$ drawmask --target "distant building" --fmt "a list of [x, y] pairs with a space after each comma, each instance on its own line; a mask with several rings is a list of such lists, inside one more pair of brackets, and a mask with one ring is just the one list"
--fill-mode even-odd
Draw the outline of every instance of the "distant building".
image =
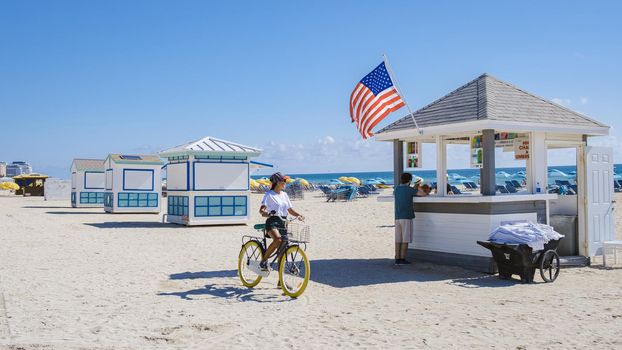
[[74, 159], [70, 168], [71, 174], [71, 201], [72, 207], [103, 207], [104, 186], [105, 186], [104, 159]]
[[0, 162], [0, 178], [5, 177], [6, 177], [7, 164], [4, 162]]
[[160, 213], [160, 203], [162, 191], [161, 178], [161, 168], [164, 163], [158, 155], [132, 155], [110, 154], [104, 161], [104, 167], [105, 171], [104, 210], [110, 213]]
[[167, 211], [166, 222], [188, 225], [246, 224], [250, 218], [249, 202], [250, 192], [249, 184], [251, 159], [260, 155], [262, 150], [252, 147], [246, 146], [232, 142], [214, 138], [209, 136], [198, 140], [160, 152], [160, 156], [168, 159], [167, 170]]
[[31, 165], [26, 162], [20, 161], [13, 161], [12, 163], [6, 166], [6, 176], [10, 177], [14, 177], [19, 175], [30, 174], [32, 173], [32, 169]]

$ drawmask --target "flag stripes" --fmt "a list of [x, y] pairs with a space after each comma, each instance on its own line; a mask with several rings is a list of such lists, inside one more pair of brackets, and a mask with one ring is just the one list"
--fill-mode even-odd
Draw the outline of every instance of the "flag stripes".
[[394, 86], [383, 62], [370, 73], [363, 78], [355, 87], [350, 96], [350, 113], [351, 121], [356, 124], [357, 128], [365, 140], [373, 135], [373, 128], [390, 113], [397, 110], [405, 105], [405, 104]]

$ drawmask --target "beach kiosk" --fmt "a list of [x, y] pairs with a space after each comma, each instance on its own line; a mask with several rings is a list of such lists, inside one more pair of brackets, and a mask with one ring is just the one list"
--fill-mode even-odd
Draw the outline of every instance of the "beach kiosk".
[[160, 152], [160, 156], [168, 159], [167, 168], [167, 198], [168, 202], [166, 218], [167, 222], [191, 226], [196, 225], [244, 224], [249, 221], [249, 197], [250, 193], [249, 176], [249, 170], [255, 163], [250, 159], [260, 155], [261, 150], [256, 148], [207, 136], [197, 141], [191, 142]]
[[161, 177], [161, 166], [165, 163], [156, 155], [133, 155], [111, 154], [104, 160], [105, 176], [104, 208], [107, 213], [160, 213], [160, 201], [162, 192]]
[[[602, 254], [603, 241], [614, 240], [613, 201], [613, 157], [611, 148], [587, 146], [588, 137], [608, 135], [609, 127], [583, 115], [534, 95], [489, 75], [485, 74], [415, 112], [385, 127], [375, 134], [376, 140], [392, 142], [395, 178], [397, 184], [403, 171], [416, 172], [424, 143], [434, 144], [436, 149], [437, 195], [414, 198], [415, 220], [413, 242], [408, 248], [414, 259], [461, 266], [492, 273], [494, 268], [489, 251], [476, 244], [477, 240], [487, 240], [490, 232], [504, 221], [525, 220], [541, 223], [550, 223], [550, 218], [559, 212], [576, 217], [575, 226], [565, 230], [555, 227], [572, 244], [562, 256], [562, 264], [589, 263], [589, 258]], [[577, 152], [576, 196], [565, 196], [549, 193], [547, 162], [548, 149], [567, 148], [569, 152]], [[447, 194], [447, 147], [456, 143], [468, 150], [471, 166], [480, 170], [478, 190], [465, 194]], [[513, 153], [515, 158], [525, 162], [525, 180], [520, 191], [513, 187], [512, 193], [499, 182], [495, 164], [496, 154], [502, 151]]]
[[73, 208], [84, 207], [103, 207], [103, 200], [105, 181], [104, 160], [100, 159], [74, 159], [70, 167], [71, 177], [71, 204]]

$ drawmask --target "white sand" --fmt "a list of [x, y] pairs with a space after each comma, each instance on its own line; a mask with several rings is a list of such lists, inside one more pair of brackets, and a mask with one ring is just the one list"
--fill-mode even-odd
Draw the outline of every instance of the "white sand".
[[[525, 285], [462, 269], [423, 264], [399, 268], [392, 266], [393, 244], [392, 203], [380, 203], [371, 198], [348, 203], [326, 203], [307, 194], [307, 200], [295, 202], [295, 207], [307, 216], [312, 229], [312, 242], [308, 250], [312, 263], [312, 281], [303, 296], [295, 301], [280, 294], [274, 274], [253, 290], [242, 287], [236, 275], [236, 261], [243, 233], [252, 233], [252, 227], [240, 226], [190, 228], [160, 224], [158, 215], [104, 214], [101, 209], [71, 209], [66, 202], [45, 202], [39, 198], [0, 198], [0, 348], [21, 349], [49, 349], [238, 348], [251, 349], [310, 348], [485, 348], [622, 348], [622, 267], [605, 271], [597, 266], [562, 270], [556, 283]], [[622, 232], [622, 212], [617, 211], [617, 224]], [[252, 199], [255, 212], [260, 197], [254, 194]]]

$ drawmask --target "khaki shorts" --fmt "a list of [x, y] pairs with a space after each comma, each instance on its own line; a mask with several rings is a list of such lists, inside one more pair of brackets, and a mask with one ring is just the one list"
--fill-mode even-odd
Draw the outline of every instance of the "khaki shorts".
[[412, 243], [413, 229], [413, 219], [395, 219], [395, 243]]

